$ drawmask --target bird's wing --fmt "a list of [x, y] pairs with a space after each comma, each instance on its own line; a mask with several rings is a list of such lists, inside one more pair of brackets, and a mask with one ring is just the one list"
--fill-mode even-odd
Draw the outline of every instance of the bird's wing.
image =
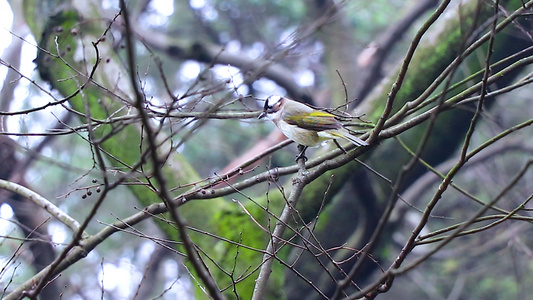
[[288, 124], [297, 126], [309, 130], [320, 131], [332, 129], [337, 129], [342, 127], [341, 123], [331, 114], [329, 113], [317, 110], [313, 110], [313, 111], [305, 113], [289, 115], [290, 116], [284, 116], [284, 118]]

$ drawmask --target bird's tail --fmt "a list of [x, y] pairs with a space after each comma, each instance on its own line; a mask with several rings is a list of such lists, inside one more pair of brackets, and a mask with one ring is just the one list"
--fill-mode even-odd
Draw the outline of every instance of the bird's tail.
[[357, 146], [364, 146], [368, 145], [368, 143], [364, 141], [353, 135], [343, 128], [336, 130], [329, 130], [325, 131], [330, 137], [335, 139], [342, 138], [352, 143]]
[[347, 132], [342, 132], [343, 136], [343, 138], [351, 142], [357, 146], [367, 146], [368, 144], [368, 143], [362, 140], [346, 131]]

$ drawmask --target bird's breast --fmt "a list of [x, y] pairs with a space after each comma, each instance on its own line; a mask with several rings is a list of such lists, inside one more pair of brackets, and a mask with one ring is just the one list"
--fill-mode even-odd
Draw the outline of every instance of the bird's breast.
[[283, 133], [286, 136], [290, 139], [299, 144], [310, 147], [313, 147], [318, 145], [326, 139], [318, 135], [316, 131], [304, 129], [298, 127], [294, 125], [291, 125], [285, 122], [279, 122], [276, 124]]

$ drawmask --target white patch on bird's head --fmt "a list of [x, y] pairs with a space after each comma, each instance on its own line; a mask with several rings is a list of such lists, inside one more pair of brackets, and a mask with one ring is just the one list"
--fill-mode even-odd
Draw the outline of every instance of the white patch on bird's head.
[[285, 98], [281, 96], [275, 95], [271, 96], [270, 96], [266, 99], [264, 104], [263, 111], [258, 117], [260, 119], [264, 117], [266, 117], [274, 121], [275, 117], [280, 110], [281, 110], [282, 106], [285, 101]]
[[264, 112], [269, 113], [274, 113], [280, 110], [283, 102], [284, 97], [277, 95], [272, 95], [267, 98], [265, 102], [264, 108]]
[[270, 96], [266, 99], [266, 100], [269, 106], [270, 106], [274, 105], [280, 101], [283, 97], [279, 95], [272, 95]]

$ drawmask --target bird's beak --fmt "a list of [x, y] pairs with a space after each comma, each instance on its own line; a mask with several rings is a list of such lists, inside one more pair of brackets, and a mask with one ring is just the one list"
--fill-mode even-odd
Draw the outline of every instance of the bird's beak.
[[264, 110], [258, 117], [258, 119], [260, 119], [266, 116], [267, 114]]

